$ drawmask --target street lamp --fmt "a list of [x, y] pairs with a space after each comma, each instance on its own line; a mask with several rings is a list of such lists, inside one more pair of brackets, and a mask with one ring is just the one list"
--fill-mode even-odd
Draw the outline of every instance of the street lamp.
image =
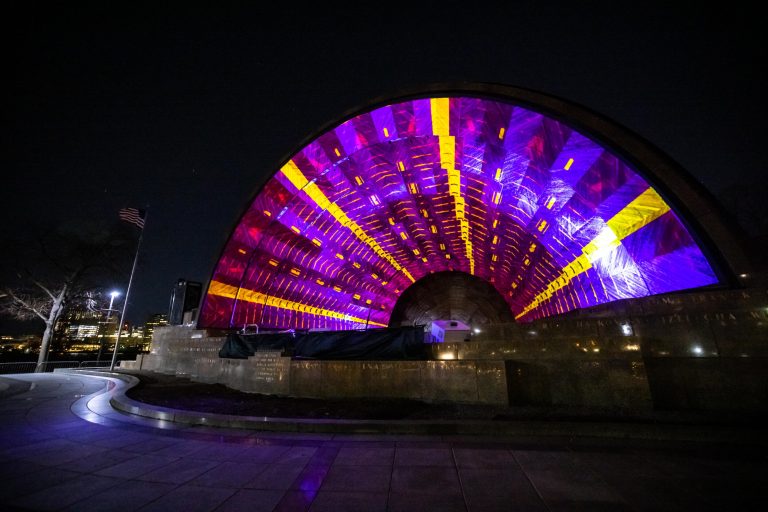
[[[114, 299], [120, 295], [120, 292], [116, 291], [112, 291], [110, 294], [110, 301], [105, 322], [105, 329], [108, 329], [109, 325], [109, 322], [113, 306]], [[97, 355], [97, 364], [99, 363], [103, 348], [104, 340], [104, 336], [102, 336], [102, 341], [99, 347], [99, 351]]]

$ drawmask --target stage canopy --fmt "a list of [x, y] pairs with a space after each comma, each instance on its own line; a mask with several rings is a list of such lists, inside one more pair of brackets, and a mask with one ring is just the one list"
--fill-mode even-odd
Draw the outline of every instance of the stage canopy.
[[488, 281], [504, 298], [517, 321], [523, 322], [608, 302], [716, 284], [718, 277], [681, 217], [639, 171], [593, 137], [575, 130], [568, 122], [502, 99], [455, 96], [419, 98], [387, 105], [353, 116], [317, 137], [286, 161], [256, 194], [225, 245], [209, 284], [199, 317], [199, 326], [227, 328], [257, 323], [260, 327], [335, 330], [386, 326], [398, 297], [412, 284], [433, 272], [462, 271]]

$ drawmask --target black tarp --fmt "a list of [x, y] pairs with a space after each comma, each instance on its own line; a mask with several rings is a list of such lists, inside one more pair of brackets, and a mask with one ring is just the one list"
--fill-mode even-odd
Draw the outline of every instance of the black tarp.
[[229, 333], [227, 336], [223, 346], [219, 352], [219, 357], [224, 358], [245, 359], [253, 355], [257, 350], [279, 350], [292, 352], [295, 344], [295, 337], [294, 333], [277, 333], [247, 334]]
[[246, 334], [229, 334], [219, 353], [219, 357], [245, 359], [260, 350], [282, 350], [292, 354], [294, 358], [307, 359], [363, 360], [418, 360], [427, 358], [427, 348], [424, 342], [424, 333], [423, 326], [346, 331]]

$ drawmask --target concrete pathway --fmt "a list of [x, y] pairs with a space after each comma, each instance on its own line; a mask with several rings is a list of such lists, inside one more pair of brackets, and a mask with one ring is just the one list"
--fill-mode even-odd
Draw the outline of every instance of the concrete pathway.
[[110, 409], [107, 399], [122, 385], [118, 380], [56, 373], [2, 376], [0, 390], [0, 510], [157, 511], [417, 511], [694, 510], [764, 510], [768, 496], [768, 460], [763, 449], [708, 444], [623, 441], [583, 438], [501, 438], [497, 437], [306, 434], [274, 433], [190, 426], [126, 415]]

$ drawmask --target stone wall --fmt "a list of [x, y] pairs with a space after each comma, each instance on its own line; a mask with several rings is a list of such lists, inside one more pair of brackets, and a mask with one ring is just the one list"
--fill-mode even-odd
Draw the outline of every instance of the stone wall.
[[612, 404], [618, 407], [642, 407], [648, 403], [657, 409], [727, 411], [767, 413], [768, 409], [768, 307], [768, 292], [764, 287], [738, 290], [711, 290], [622, 301], [565, 316], [524, 324], [510, 324], [485, 327], [467, 343], [435, 345], [434, 357], [462, 360], [503, 359], [508, 361], [509, 396], [511, 403], [550, 404]]
[[649, 359], [646, 364], [654, 405], [659, 409], [715, 410], [720, 411], [767, 413], [768, 407], [768, 357], [667, 357]]
[[291, 383], [290, 394], [294, 396], [331, 398], [346, 397], [401, 397], [433, 402], [438, 401], [506, 405], [508, 401], [504, 361], [339, 361], [305, 360], [291, 362]]
[[294, 361], [277, 353], [259, 352], [247, 360], [230, 360], [217, 358], [225, 338], [185, 327], [157, 328], [150, 353], [141, 357], [131, 367], [175, 374], [203, 382], [218, 382], [242, 391], [309, 397], [405, 397], [431, 401], [526, 405], [587, 406], [627, 409], [672, 409], [768, 412], [768, 295], [763, 288], [746, 291], [718, 291], [649, 298], [613, 305], [624, 317], [586, 318], [575, 315], [525, 324], [494, 325], [473, 336], [473, 342], [433, 344], [433, 361]]
[[224, 338], [206, 335], [205, 331], [175, 326], [156, 328], [150, 353], [139, 356], [135, 362], [123, 362], [122, 367], [128, 369], [142, 369], [186, 377], [199, 382], [218, 383], [243, 391], [290, 396], [324, 398], [357, 397], [372, 397], [410, 398], [428, 401], [442, 401], [504, 405], [508, 403], [505, 364], [500, 360], [474, 361], [350, 361], [296, 360], [281, 356], [279, 351], [258, 352], [248, 359], [220, 359], [217, 352], [224, 343]]
[[287, 395], [290, 391], [289, 384], [290, 358], [282, 357], [279, 351], [261, 352], [246, 360], [219, 358], [218, 353], [225, 341], [225, 337], [211, 336], [206, 330], [196, 330], [181, 326], [168, 326], [155, 328], [149, 354], [140, 355], [135, 362], [123, 362], [120, 366], [127, 369], [146, 370], [175, 375], [206, 383], [220, 383], [232, 388], [247, 392]]
[[217, 382], [216, 375], [220, 360], [218, 353], [224, 341], [223, 337], [210, 336], [206, 330], [197, 330], [182, 326], [157, 327], [153, 334], [153, 338], [149, 353], [138, 357], [136, 362], [132, 365], [128, 362], [121, 363], [122, 367], [148, 370], [172, 374], [185, 377], [193, 377], [197, 380], [204, 382]]
[[437, 359], [483, 361], [504, 359], [509, 401], [511, 405], [552, 405], [618, 408], [631, 410], [648, 409], [653, 406], [647, 373], [640, 349], [640, 341], [633, 337], [627, 337], [621, 341], [602, 339], [576, 332], [554, 337], [536, 335], [525, 341], [483, 341], [439, 344], [433, 345], [433, 356]]

